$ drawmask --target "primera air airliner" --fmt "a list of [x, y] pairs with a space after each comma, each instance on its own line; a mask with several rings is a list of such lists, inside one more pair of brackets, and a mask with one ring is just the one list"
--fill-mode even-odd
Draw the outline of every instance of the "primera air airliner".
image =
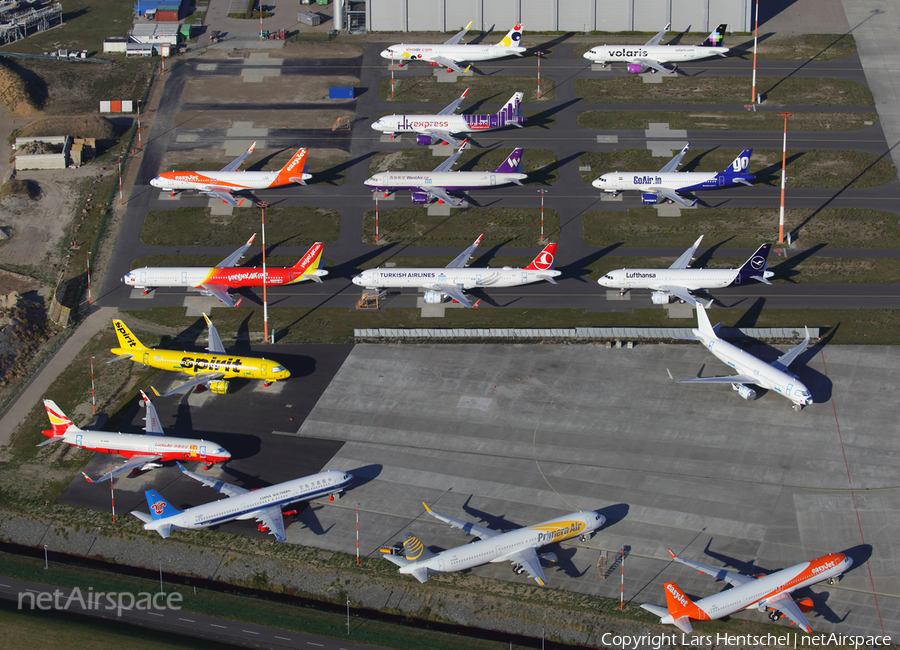
[[432, 511], [427, 505], [423, 503], [428, 513], [434, 517], [479, 538], [479, 541], [433, 554], [414, 536], [409, 534], [403, 545], [403, 555], [395, 555], [383, 549], [383, 557], [398, 566], [400, 574], [412, 574], [419, 582], [426, 583], [429, 573], [461, 571], [488, 563], [510, 561], [516, 574], [527, 572], [540, 586], [545, 586], [546, 582], [541, 563], [556, 562], [557, 556], [553, 553], [538, 554], [535, 550], [546, 545], [575, 537], [585, 541], [604, 525], [607, 518], [595, 511], [581, 511], [553, 519], [531, 526], [503, 533], [459, 519]]

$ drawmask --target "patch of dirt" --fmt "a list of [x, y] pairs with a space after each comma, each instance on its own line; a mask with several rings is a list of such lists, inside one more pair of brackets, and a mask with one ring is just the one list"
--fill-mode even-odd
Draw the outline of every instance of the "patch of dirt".
[[[257, 100], [272, 103], [345, 103], [346, 99], [329, 100], [329, 86], [354, 86], [360, 81], [355, 77], [347, 76], [310, 76], [266, 77], [262, 83], [252, 83], [244, 82], [242, 77], [216, 77], [193, 79], [185, 86], [181, 100], [186, 103], [210, 103], [226, 105], [232, 103], [246, 104], [248, 94], [252, 94]], [[279, 127], [286, 123], [283, 118]], [[254, 71], [252, 67], [248, 67], [250, 71]]]
[[[338, 117], [353, 114], [344, 109], [331, 109], [324, 105], [322, 110], [272, 111], [263, 110], [243, 111], [240, 116], [245, 121], [252, 121], [254, 128], [282, 129], [289, 125], [296, 125], [301, 124], [305, 128], [331, 128]], [[179, 128], [204, 129], [230, 129], [237, 118], [233, 111], [184, 111], [175, 116], [174, 125]]]
[[387, 154], [377, 165], [375, 165], [371, 171], [372, 174], [388, 171], [392, 168], [396, 168], [400, 164], [404, 157], [404, 151], [398, 151]]
[[40, 112], [39, 103], [33, 95], [27, 82], [17, 70], [17, 66], [5, 58], [0, 58], [0, 102], [8, 110], [17, 116], [30, 116]]
[[47, 292], [42, 295], [39, 284], [29, 278], [15, 274], [0, 271], [0, 284], [6, 289], [16, 288], [8, 293], [0, 296], [0, 390], [9, 382], [18, 378], [28, 363], [48, 337], [52, 326], [48, 325], [44, 302]]
[[37, 119], [19, 130], [18, 135], [22, 137], [53, 136], [66, 135], [85, 138], [95, 138], [99, 140], [113, 140], [116, 136], [116, 129], [111, 121], [99, 115], [87, 115], [83, 116], [54, 116]]

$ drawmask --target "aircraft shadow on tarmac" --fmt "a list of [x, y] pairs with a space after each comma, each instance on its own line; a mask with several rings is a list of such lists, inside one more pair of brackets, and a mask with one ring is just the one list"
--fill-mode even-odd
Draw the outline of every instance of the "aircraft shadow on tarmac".
[[812, 247], [804, 250], [781, 261], [775, 266], [768, 267], [775, 275], [773, 280], [783, 280], [796, 285], [794, 278], [801, 274], [796, 268], [800, 263], [805, 261], [827, 246], [827, 243], [819, 243]]
[[307, 185], [314, 185], [325, 184], [334, 186], [337, 185], [337, 181], [345, 179], [345, 172], [350, 168], [369, 159], [376, 152], [372, 151], [342, 163], [333, 166], [327, 169], [319, 171], [308, 171], [313, 174], [313, 178], [307, 182]]
[[543, 185], [549, 185], [557, 180], [556, 171], [565, 165], [578, 160], [581, 155], [586, 152], [578, 152], [561, 159], [560, 159], [533, 172], [528, 174], [528, 178], [524, 182], [526, 186]]
[[717, 250], [734, 238], [733, 236], [716, 243], [712, 245], [695, 258], [689, 265], [691, 268], [702, 268], [708, 265], [714, 257]]
[[[590, 274], [592, 271], [587, 267], [592, 263], [608, 255], [617, 248], [623, 246], [624, 242], [619, 242], [609, 245], [602, 249], [558, 268], [562, 273], [561, 278], [571, 277], [576, 279], [581, 282], [591, 282]], [[615, 263], [611, 259], [610, 266]]]
[[555, 120], [549, 119], [561, 111], [581, 101], [579, 97], [563, 103], [540, 112], [532, 116], [526, 117], [525, 128], [533, 127], [549, 129]]

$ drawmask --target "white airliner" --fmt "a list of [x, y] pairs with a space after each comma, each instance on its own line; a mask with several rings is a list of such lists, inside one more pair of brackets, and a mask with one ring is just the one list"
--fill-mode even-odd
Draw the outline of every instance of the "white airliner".
[[144, 522], [143, 529], [156, 531], [164, 538], [168, 537], [173, 529], [202, 529], [235, 520], [255, 519], [260, 522], [259, 529], [273, 534], [278, 541], [284, 541], [286, 537], [282, 507], [300, 501], [307, 501], [327, 495], [333, 500], [334, 495], [340, 494], [354, 478], [350, 473], [332, 470], [285, 482], [252, 491], [188, 471], [181, 464], [177, 463], [180, 470], [189, 477], [217, 490], [228, 497], [223, 499], [181, 511], [170, 504], [154, 490], [144, 491], [151, 514], [133, 510], [132, 515]]
[[242, 205], [244, 198], [237, 202], [233, 193], [249, 190], [275, 188], [294, 183], [305, 185], [305, 181], [312, 178], [311, 174], [303, 173], [308, 150], [304, 148], [298, 150], [281, 170], [276, 171], [250, 172], [238, 170], [255, 148], [256, 142], [246, 152], [218, 171], [180, 171], [164, 172], [150, 181], [150, 185], [169, 191], [171, 196], [182, 190], [195, 190], [207, 196], [220, 199], [226, 203], [235, 206]]
[[750, 576], [679, 558], [669, 549], [672, 559], [680, 563], [729, 583], [732, 587], [694, 603], [674, 582], [665, 583], [666, 608], [642, 603], [642, 608], [660, 617], [660, 623], [676, 625], [684, 634], [693, 632], [691, 620], [715, 620], [742, 610], [758, 609], [763, 612], [769, 612], [769, 618], [774, 621], [784, 615], [809, 634], [813, 631], [803, 612], [812, 610], [812, 600], [807, 598], [798, 603], [791, 595], [794, 591], [827, 580], [833, 585], [834, 579], [850, 569], [854, 561], [842, 553], [829, 554], [759, 577]]
[[524, 97], [524, 92], [516, 92], [498, 113], [483, 115], [470, 114], [458, 115], [454, 114], [469, 91], [468, 87], [459, 98], [434, 115], [391, 115], [380, 118], [371, 125], [373, 129], [392, 136], [398, 133], [417, 133], [417, 143], [421, 145], [431, 145], [437, 140], [457, 146], [460, 142], [452, 135], [458, 133], [471, 133], [492, 130], [512, 126], [522, 128], [520, 124], [526, 120], [522, 115], [521, 103]]
[[703, 304], [696, 303], [698, 327], [692, 330], [694, 337], [705, 345], [719, 360], [736, 370], [740, 374], [722, 377], [713, 377], [673, 380], [679, 383], [729, 383], [736, 392], [744, 399], [751, 400], [755, 398], [755, 391], [744, 384], [753, 384], [763, 388], [776, 391], [792, 401], [794, 410], [800, 411], [802, 407], [814, 403], [810, 392], [797, 376], [788, 371], [788, 367], [806, 348], [810, 340], [808, 330], [804, 341], [772, 362], [767, 363], [734, 345], [719, 338], [717, 334], [721, 324], [712, 327]]
[[435, 66], [443, 66], [460, 74], [465, 71], [458, 65], [462, 62], [476, 62], [496, 59], [512, 55], [521, 56], [527, 49], [520, 46], [523, 29], [522, 24], [516, 24], [499, 43], [493, 45], [483, 44], [459, 44], [471, 25], [471, 21], [464, 29], [442, 44], [398, 44], [392, 45], [381, 52], [381, 57], [390, 60], [399, 61], [401, 65], [410, 61], [423, 61]]
[[652, 289], [651, 298], [653, 304], [668, 304], [673, 296], [681, 301], [696, 305], [697, 301], [690, 292], [698, 290], [720, 288], [745, 284], [751, 280], [771, 284], [769, 278], [775, 274], [766, 269], [770, 244], [764, 244], [738, 269], [722, 269], [688, 268], [693, 256], [703, 237], [702, 235], [693, 245], [667, 269], [642, 268], [638, 269], [620, 269], [609, 272], [599, 279], [598, 283], [605, 287], [619, 289], [621, 295], [632, 289]]
[[627, 69], [630, 74], [641, 74], [646, 68], [665, 73], [674, 72], [676, 68], [668, 69], [662, 64], [699, 60], [715, 55], [726, 57], [730, 49], [722, 46], [727, 25], [719, 25], [700, 45], [660, 45], [661, 40], [671, 25], [670, 23], [644, 45], [606, 45], [594, 47], [583, 55], [592, 62], [604, 66], [612, 62], [623, 62], [627, 64]]
[[465, 148], [467, 140], [460, 145], [460, 149], [432, 171], [408, 172], [378, 172], [363, 183], [374, 190], [388, 194], [400, 189], [412, 189], [412, 202], [418, 204], [427, 203], [433, 198], [456, 207], [460, 206], [464, 200], [450, 196], [450, 191], [499, 186], [511, 183], [522, 185], [521, 181], [527, 179], [527, 174], [520, 173], [521, 167], [522, 148], [516, 148], [496, 170], [483, 172], [471, 171], [450, 171]]
[[428, 513], [436, 518], [479, 538], [479, 541], [433, 554], [413, 535], [409, 534], [403, 545], [404, 556], [383, 552], [383, 557], [398, 566], [400, 574], [411, 574], [421, 583], [427, 582], [428, 573], [439, 573], [461, 571], [488, 563], [512, 562], [515, 574], [526, 572], [541, 586], [545, 586], [546, 581], [541, 564], [554, 562], [558, 559], [554, 553], [538, 554], [536, 549], [577, 536], [584, 542], [598, 529], [604, 525], [606, 517], [594, 511], [580, 511], [531, 526], [503, 533], [453, 517], [434, 512], [423, 502]]
[[437, 304], [450, 299], [469, 308], [477, 307], [481, 300], [473, 305], [464, 293], [469, 289], [486, 287], [514, 287], [545, 280], [554, 284], [561, 272], [555, 270], [556, 243], [549, 243], [529, 265], [523, 268], [467, 268], [467, 264], [481, 240], [481, 235], [475, 242], [444, 268], [378, 268], [365, 270], [352, 280], [354, 284], [371, 289], [392, 288], [420, 288], [424, 290], [424, 303]]
[[166, 437], [160, 424], [156, 409], [144, 393], [139, 391], [146, 409], [144, 430], [146, 435], [83, 430], [73, 424], [53, 400], [44, 400], [44, 405], [52, 427], [42, 433], [50, 439], [38, 444], [42, 446], [60, 441], [73, 446], [91, 450], [99, 453], [114, 454], [125, 457], [127, 460], [99, 478], [93, 479], [83, 472], [83, 476], [91, 483], [103, 482], [121, 474], [135, 470], [144, 471], [160, 467], [162, 462], [173, 460], [195, 460], [205, 462], [208, 469], [217, 462], [225, 462], [231, 458], [231, 454], [219, 445], [205, 440], [173, 437]]
[[740, 183], [751, 187], [755, 176], [746, 172], [753, 149], [744, 149], [726, 169], [720, 172], [678, 172], [677, 168], [689, 148], [689, 143], [658, 172], [615, 172], [602, 175], [592, 183], [593, 187], [614, 195], [620, 192], [633, 190], [642, 192], [642, 202], [646, 204], [657, 204], [660, 196], [686, 207], [693, 207], [698, 200], [689, 201], [680, 196], [679, 192], [721, 188]]

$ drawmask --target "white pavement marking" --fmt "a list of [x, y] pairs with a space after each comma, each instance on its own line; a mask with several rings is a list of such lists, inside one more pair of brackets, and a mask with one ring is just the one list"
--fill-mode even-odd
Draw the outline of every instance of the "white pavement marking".
[[164, 615], [162, 614], [151, 612], [147, 612], [149, 616], [150, 615], [161, 617], [164, 617]]
[[241, 631], [248, 634], [259, 635], [259, 633], [257, 632], [245, 630], [243, 630]]
[[213, 627], [215, 627], [223, 629], [228, 629], [224, 626], [215, 624], [209, 624]]
[[290, 638], [282, 637], [276, 635], [274, 638], [282, 640], [291, 641], [291, 639]]
[[194, 623], [195, 621], [191, 619], [180, 618], [178, 619], [185, 622], [189, 622]]

